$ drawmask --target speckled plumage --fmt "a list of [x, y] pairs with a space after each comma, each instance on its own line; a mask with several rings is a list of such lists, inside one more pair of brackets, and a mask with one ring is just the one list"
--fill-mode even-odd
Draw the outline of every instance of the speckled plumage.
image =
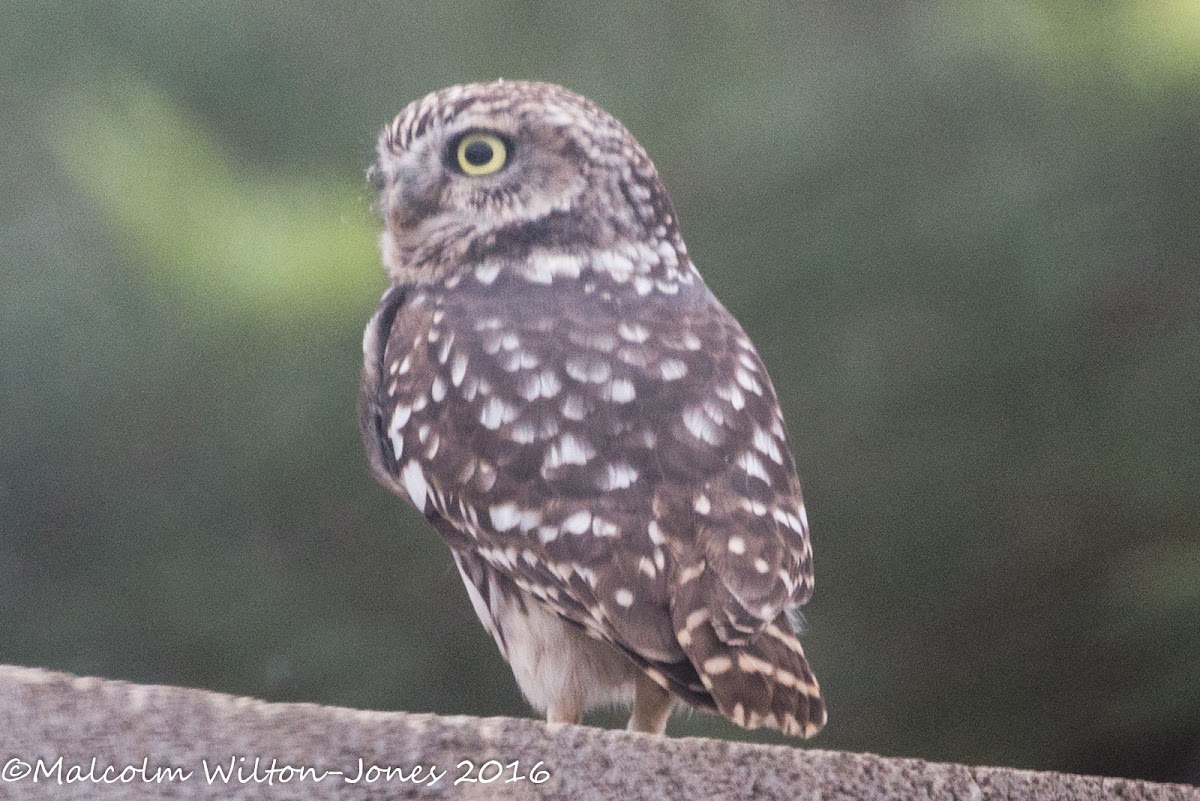
[[[621, 124], [590, 101], [557, 86], [520, 81], [450, 87], [411, 104], [382, 134], [374, 174], [386, 227], [380, 245], [392, 285], [367, 329], [360, 425], [376, 476], [427, 514], [449, 545], [479, 617], [493, 636], [529, 700], [553, 720], [578, 721], [591, 706], [636, 698], [631, 728], [661, 732], [675, 699], [719, 712], [745, 727], [766, 726], [809, 737], [825, 723], [824, 703], [787, 616], [812, 594], [812, 562], [803, 502], [775, 393], [760, 358], [740, 326], [709, 291], [688, 257], [666, 192], [648, 156]], [[508, 160], [498, 172], [480, 178], [455, 169], [454, 144], [471, 132], [494, 134], [509, 145]]]

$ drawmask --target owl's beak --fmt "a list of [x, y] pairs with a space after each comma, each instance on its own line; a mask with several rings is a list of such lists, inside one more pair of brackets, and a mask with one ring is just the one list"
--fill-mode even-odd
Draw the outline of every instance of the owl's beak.
[[385, 174], [378, 164], [373, 164], [368, 169], [366, 173], [367, 184], [377, 191], [381, 191], [387, 184], [387, 179]]

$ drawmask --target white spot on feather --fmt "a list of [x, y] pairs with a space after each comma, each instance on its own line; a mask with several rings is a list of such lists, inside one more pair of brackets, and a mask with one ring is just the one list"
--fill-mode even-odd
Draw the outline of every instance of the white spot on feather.
[[724, 400], [730, 403], [734, 410], [741, 410], [745, 405], [745, 397], [741, 390], [734, 384], [730, 384], [716, 389], [716, 394]]
[[659, 257], [663, 264], [667, 269], [672, 271], [676, 269], [678, 265], [678, 257], [675, 249], [669, 241], [664, 239], [658, 244], [657, 251]]
[[767, 511], [766, 505], [757, 500], [749, 498], [742, 498], [741, 503], [743, 509], [757, 516], [764, 516]]
[[687, 429], [693, 436], [709, 445], [717, 445], [721, 438], [720, 430], [702, 410], [696, 407], [688, 407], [682, 414], [683, 421]]
[[602, 271], [608, 274], [614, 282], [621, 283], [627, 282], [633, 274], [635, 267], [632, 261], [620, 254], [609, 251], [601, 251], [592, 258], [592, 265], [598, 271]]
[[520, 377], [517, 390], [521, 397], [531, 402], [541, 398], [553, 398], [562, 388], [561, 382], [553, 370], [545, 369], [539, 372], [527, 374]]
[[768, 485], [772, 484], [760, 459], [753, 452], [747, 451], [739, 456], [736, 463], [750, 476], [758, 478]]
[[757, 379], [747, 370], [739, 368], [735, 374], [735, 378], [738, 384], [744, 389], [760, 396], [764, 393], [761, 385]]
[[594, 535], [602, 537], [616, 537], [620, 532], [619, 527], [613, 523], [602, 518], [596, 517], [593, 519], [592, 530]]
[[565, 367], [567, 374], [576, 381], [600, 384], [608, 380], [611, 376], [611, 367], [608, 362], [593, 356], [572, 356], [566, 360]]
[[578, 256], [554, 254], [539, 254], [530, 260], [526, 269], [521, 273], [525, 279], [533, 283], [546, 284], [551, 284], [555, 277], [579, 278], [583, 264]]
[[411, 416], [411, 408], [407, 406], [398, 406], [394, 409], [388, 431], [388, 434], [393, 444], [395, 459], [398, 461], [401, 457], [403, 450], [403, 437], [401, 432]]
[[409, 462], [402, 471], [401, 478], [406, 491], [415, 507], [424, 513], [428, 485], [419, 464], [415, 460]]
[[[712, 657], [704, 661], [702, 668], [705, 673], [711, 675], [720, 675], [730, 670], [733, 666], [732, 659], [728, 656], [722, 655], [720, 656]], [[740, 710], [742, 705], [740, 703], [737, 705]]]
[[468, 363], [467, 355], [459, 353], [454, 356], [453, 362], [451, 368], [451, 378], [452, 384], [456, 387], [460, 386], [465, 376]]
[[456, 336], [455, 332], [451, 331], [442, 345], [438, 357], [439, 362], [444, 365], [448, 360]]
[[480, 417], [481, 422], [487, 429], [496, 430], [503, 424], [513, 421], [519, 413], [517, 408], [496, 396], [491, 396], [483, 405]]
[[619, 378], [610, 382], [604, 387], [603, 394], [604, 399], [617, 403], [627, 403], [633, 400], [636, 396], [635, 389], [633, 384], [629, 379]]
[[493, 527], [498, 531], [502, 532], [507, 531], [517, 526], [520, 521], [520, 514], [515, 504], [511, 503], [506, 503], [490, 507], [489, 513]]
[[636, 481], [639, 472], [631, 466], [622, 462], [606, 464], [604, 474], [598, 481], [599, 488], [606, 491], [628, 488]]
[[687, 373], [687, 367], [685, 363], [679, 359], [667, 358], [662, 361], [659, 366], [660, 372], [663, 380], [670, 381], [676, 380], [684, 377]]
[[531, 370], [539, 366], [540, 362], [536, 354], [523, 348], [519, 348], [505, 354], [502, 358], [501, 365], [508, 372], [516, 372], [519, 370]]
[[650, 335], [648, 329], [641, 325], [636, 323], [630, 323], [622, 322], [618, 324], [618, 332], [621, 338], [631, 342], [638, 343], [644, 342]]
[[718, 426], [722, 426], [726, 421], [725, 412], [721, 406], [712, 401], [704, 401], [702, 404], [705, 414]]
[[567, 517], [561, 524], [563, 530], [573, 534], [582, 534], [589, 530], [592, 520], [592, 516], [590, 512], [586, 510], [582, 510], [574, 513]]
[[496, 279], [499, 274], [501, 267], [500, 263], [495, 261], [488, 261], [478, 266], [474, 272], [476, 279], [481, 283], [485, 285], [491, 285]]
[[544, 464], [544, 468], [554, 468], [564, 465], [585, 465], [595, 454], [595, 450], [586, 440], [571, 433], [565, 433], [551, 447]]
[[783, 464], [783, 456], [778, 444], [772, 436], [761, 428], [756, 426], [753, 435], [753, 441], [755, 448], [766, 455], [778, 464]]

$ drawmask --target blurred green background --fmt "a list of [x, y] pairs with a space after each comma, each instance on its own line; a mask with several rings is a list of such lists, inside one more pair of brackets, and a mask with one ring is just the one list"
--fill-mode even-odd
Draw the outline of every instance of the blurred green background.
[[[445, 547], [417, 515], [371, 480], [355, 427], [361, 331], [384, 287], [365, 177], [377, 131], [409, 101], [448, 83], [502, 77], [558, 81], [599, 101], [639, 136], [665, 176], [697, 266], [757, 341], [781, 391], [813, 523], [818, 581], [805, 645], [829, 698], [831, 722], [814, 746], [938, 759], [1200, 782], [1200, 2], [1095, 2], [577, 5], [420, 3], [7, 0], [0, 42], [0, 661], [287, 700], [448, 713], [528, 715], [508, 670], [474, 616]], [[674, 720], [671, 732], [785, 741], [695, 714]]]

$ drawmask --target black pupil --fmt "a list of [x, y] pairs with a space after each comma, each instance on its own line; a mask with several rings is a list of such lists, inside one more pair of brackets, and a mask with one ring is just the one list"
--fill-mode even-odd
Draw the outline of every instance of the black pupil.
[[468, 144], [464, 150], [464, 156], [467, 162], [473, 166], [479, 167], [488, 164], [493, 158], [493, 147], [485, 141], [477, 140]]

